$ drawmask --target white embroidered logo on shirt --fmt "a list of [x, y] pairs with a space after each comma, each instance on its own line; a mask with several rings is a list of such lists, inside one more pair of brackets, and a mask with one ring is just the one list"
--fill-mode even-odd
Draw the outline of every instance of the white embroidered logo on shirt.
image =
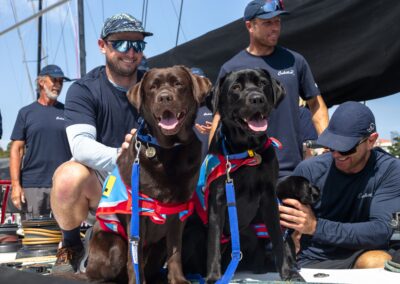
[[57, 120], [65, 120], [64, 117], [57, 116], [56, 119]]
[[294, 72], [293, 68], [292, 70], [279, 71], [277, 75], [279, 76], [286, 75], [295, 75]]
[[371, 198], [372, 198], [373, 194], [371, 193], [361, 193], [358, 195], [358, 199]]

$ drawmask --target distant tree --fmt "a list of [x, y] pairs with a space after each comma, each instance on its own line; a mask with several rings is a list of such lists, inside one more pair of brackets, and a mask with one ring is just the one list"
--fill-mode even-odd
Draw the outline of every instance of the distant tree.
[[388, 149], [389, 153], [398, 158], [400, 157], [400, 136], [396, 137], [394, 137], [393, 140], [394, 141], [393, 145], [388, 147]]
[[7, 145], [7, 149], [5, 150], [2, 149], [2, 147], [0, 147], [0, 158], [9, 158], [10, 154], [11, 142]]

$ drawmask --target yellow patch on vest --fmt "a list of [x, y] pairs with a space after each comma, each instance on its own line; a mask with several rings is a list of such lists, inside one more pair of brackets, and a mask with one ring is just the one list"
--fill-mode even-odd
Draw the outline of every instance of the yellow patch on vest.
[[110, 175], [107, 182], [104, 190], [103, 193], [104, 196], [109, 197], [110, 194], [112, 190], [116, 180], [116, 177], [112, 175]]

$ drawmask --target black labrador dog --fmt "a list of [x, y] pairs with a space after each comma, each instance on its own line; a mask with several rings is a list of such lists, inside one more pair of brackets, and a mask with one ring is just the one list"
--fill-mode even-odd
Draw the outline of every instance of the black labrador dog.
[[[251, 227], [246, 230], [244, 230], [240, 240], [245, 244], [242, 248], [243, 254], [251, 256], [247, 258], [244, 257], [240, 268], [246, 270], [250, 270], [254, 273], [264, 273], [275, 270], [271, 265], [273, 257], [271, 254], [269, 238], [259, 238], [255, 236], [254, 231]], [[319, 188], [310, 183], [307, 179], [301, 176], [287, 176], [279, 181], [277, 184], [277, 196], [280, 201], [288, 198], [297, 200], [304, 205], [313, 205], [320, 200], [320, 192]], [[282, 228], [286, 239], [284, 247], [287, 255], [295, 262], [296, 249], [293, 241], [291, 237], [293, 230]], [[259, 215], [253, 223], [259, 223]]]
[[[285, 247], [279, 220], [278, 202], [276, 192], [276, 184], [278, 176], [278, 163], [274, 149], [267, 135], [267, 120], [271, 112], [283, 99], [285, 92], [279, 82], [272, 78], [268, 72], [263, 70], [244, 69], [232, 72], [221, 78], [214, 90], [213, 99], [213, 110], [218, 111], [221, 117], [220, 123], [210, 145], [209, 153], [224, 156], [248, 152], [254, 153], [252, 165], [237, 167], [235, 171], [230, 172], [235, 192], [239, 231], [245, 233], [256, 217], [259, 216], [268, 229], [273, 248], [277, 270], [283, 280], [303, 281], [297, 270], [295, 259], [295, 255], [290, 255], [292, 250]], [[217, 177], [210, 185], [208, 200], [208, 224], [207, 265], [207, 283], [213, 283], [221, 277], [221, 236], [230, 236], [230, 230], [225, 189], [227, 174]]]
[[[137, 156], [138, 149], [134, 146], [140, 141], [141, 145], [139, 154], [140, 168], [139, 188], [141, 193], [147, 196], [141, 206], [150, 199], [155, 200], [156, 204], [153, 208], [154, 215], [140, 215], [140, 236], [138, 253], [140, 276], [141, 283], [157, 283], [162, 277], [160, 272], [166, 262], [168, 270], [168, 282], [177, 284], [188, 283], [183, 274], [181, 264], [181, 250], [182, 234], [185, 223], [178, 213], [168, 213], [174, 208], [182, 208], [181, 212], [191, 211], [191, 201], [196, 185], [201, 162], [201, 145], [193, 129], [198, 106], [204, 99], [211, 88], [210, 80], [192, 74], [185, 66], [175, 66], [170, 68], [152, 69], [145, 74], [141, 82], [135, 85], [127, 94], [130, 101], [139, 111], [145, 122], [144, 127], [138, 129], [139, 134], [132, 141], [129, 149], [120, 156], [117, 161], [119, 172], [123, 182], [127, 187], [131, 187], [132, 164]], [[132, 263], [132, 256], [129, 248], [130, 226], [131, 214], [116, 214], [117, 219], [125, 230], [127, 238], [112, 232], [105, 231], [104, 227], [96, 226], [90, 243], [88, 265], [85, 273], [89, 279], [99, 281], [116, 281], [120, 283], [137, 283]], [[157, 141], [156, 145], [148, 140], [142, 137], [153, 138]]]

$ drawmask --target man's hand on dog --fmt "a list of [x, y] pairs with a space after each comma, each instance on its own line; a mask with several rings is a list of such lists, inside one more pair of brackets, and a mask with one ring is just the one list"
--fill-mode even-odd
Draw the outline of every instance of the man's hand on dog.
[[298, 200], [292, 199], [283, 199], [282, 201], [284, 205], [279, 205], [280, 217], [280, 224], [287, 228], [294, 229], [302, 234], [313, 235], [316, 229], [317, 224], [317, 220], [310, 206], [301, 204]]
[[118, 157], [126, 150], [128, 149], [133, 137], [136, 133], [137, 130], [134, 127], [129, 134], [126, 134], [125, 139], [121, 146], [120, 150], [118, 154]]

